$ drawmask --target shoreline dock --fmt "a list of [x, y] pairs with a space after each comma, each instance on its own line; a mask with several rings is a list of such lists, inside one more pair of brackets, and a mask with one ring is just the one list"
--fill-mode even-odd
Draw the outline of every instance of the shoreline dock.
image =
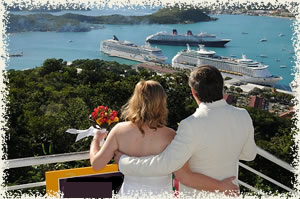
[[[240, 87], [243, 91], [248, 92], [256, 87], [261, 89], [266, 88], [274, 88], [279, 92], [285, 93], [288, 94], [295, 96], [295, 92], [287, 90], [279, 89], [281, 88], [272, 87], [256, 84], [245, 82], [243, 82], [237, 79], [231, 78], [233, 79], [224, 81], [224, 85], [228, 87], [233, 86]], [[171, 64], [160, 64], [152, 62], [145, 62], [133, 66], [134, 69], [137, 69], [139, 67], [145, 68], [146, 69], [151, 70], [158, 73], [158, 74], [173, 73], [178, 72], [178, 70], [174, 68], [172, 68]]]

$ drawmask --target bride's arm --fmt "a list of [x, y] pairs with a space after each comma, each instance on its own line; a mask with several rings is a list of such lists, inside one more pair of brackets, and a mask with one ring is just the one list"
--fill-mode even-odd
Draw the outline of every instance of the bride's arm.
[[180, 182], [181, 183], [189, 187], [200, 190], [212, 192], [218, 191], [223, 192], [227, 195], [239, 195], [239, 187], [231, 182], [236, 178], [233, 176], [220, 181], [200, 173], [192, 172], [189, 167], [188, 162], [182, 167], [182, 168], [174, 172], [176, 177]]
[[93, 169], [98, 170], [99, 170], [105, 167], [108, 162], [113, 158], [114, 154], [114, 152], [118, 149], [118, 145], [116, 137], [117, 128], [117, 124], [111, 131], [108, 135], [108, 136], [100, 150], [100, 144], [101, 140], [105, 138], [107, 133], [102, 134], [99, 132], [95, 133], [93, 140], [90, 147], [90, 162], [92, 166]]

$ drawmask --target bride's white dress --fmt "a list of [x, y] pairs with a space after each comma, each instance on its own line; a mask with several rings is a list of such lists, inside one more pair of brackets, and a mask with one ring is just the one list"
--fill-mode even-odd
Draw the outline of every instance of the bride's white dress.
[[135, 176], [124, 176], [124, 181], [121, 188], [119, 192], [120, 196], [132, 196], [145, 195], [150, 196], [170, 194], [172, 193], [172, 174], [168, 174], [170, 175], [153, 177]]

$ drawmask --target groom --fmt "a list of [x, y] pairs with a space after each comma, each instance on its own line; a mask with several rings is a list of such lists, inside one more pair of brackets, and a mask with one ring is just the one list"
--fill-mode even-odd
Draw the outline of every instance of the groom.
[[[181, 183], [179, 187], [179, 191], [187, 194], [192, 193], [197, 189], [197, 195], [204, 186], [197, 178], [197, 172], [219, 180], [222, 180], [234, 175], [236, 179], [233, 183], [237, 184], [238, 168], [238, 160], [252, 161], [256, 155], [256, 145], [254, 139], [254, 130], [251, 118], [246, 110], [241, 108], [237, 108], [227, 104], [223, 97], [223, 79], [220, 72], [214, 67], [207, 65], [203, 65], [195, 69], [191, 74], [189, 78], [189, 84], [193, 96], [199, 106], [194, 114], [181, 121], [174, 139], [162, 153], [158, 155], [137, 158], [122, 155], [119, 161], [119, 169], [125, 175], [154, 176], [165, 175], [174, 172]], [[188, 168], [177, 171], [184, 166], [187, 161], [189, 163], [190, 173]]]

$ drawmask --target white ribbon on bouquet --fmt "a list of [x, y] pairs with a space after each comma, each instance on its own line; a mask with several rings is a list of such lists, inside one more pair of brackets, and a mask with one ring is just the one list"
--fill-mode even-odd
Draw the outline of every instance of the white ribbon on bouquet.
[[[75, 141], [76, 142], [86, 137], [90, 136], [94, 136], [94, 134], [95, 134], [97, 130], [100, 130], [101, 133], [105, 133], [106, 131], [106, 129], [104, 128], [100, 129], [97, 129], [92, 126], [91, 125], [89, 129], [82, 130], [74, 129], [70, 129], [66, 130], [67, 133], [74, 134], [78, 134]], [[100, 146], [103, 146], [104, 140], [104, 139], [100, 142]]]

